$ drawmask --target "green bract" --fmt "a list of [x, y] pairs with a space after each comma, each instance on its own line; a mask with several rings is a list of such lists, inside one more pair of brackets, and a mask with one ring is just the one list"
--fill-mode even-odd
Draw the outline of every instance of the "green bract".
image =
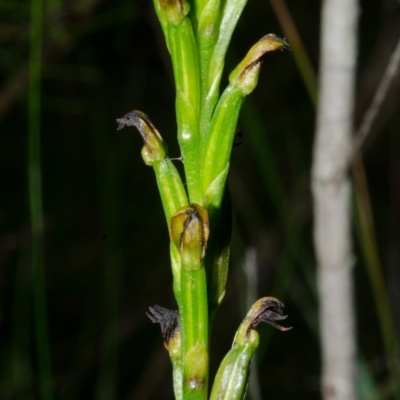
[[[263, 56], [267, 52], [290, 47], [285, 41], [270, 33], [257, 42], [230, 75], [229, 84], [220, 97], [219, 88], [226, 53], [233, 31], [247, 0], [154, 0], [155, 9], [163, 31], [172, 62], [176, 91], [177, 136], [182, 155], [186, 187], [172, 161], [167, 158], [167, 148], [160, 134], [147, 116], [139, 111], [132, 111], [117, 121], [120, 129], [125, 126], [135, 126], [141, 134], [144, 144], [142, 155], [145, 163], [154, 169], [171, 239], [171, 262], [174, 281], [174, 292], [179, 309], [178, 313], [156, 306], [150, 309], [150, 318], [161, 325], [165, 343], [173, 365], [175, 395], [177, 399], [193, 400], [208, 399], [209, 334], [216, 309], [224, 297], [229, 262], [231, 221], [230, 201], [226, 183], [229, 170], [229, 162], [239, 114], [245, 97], [253, 91], [257, 84]], [[283, 318], [283, 304], [272, 298], [262, 298], [253, 306], [237, 332], [233, 346], [221, 364], [211, 392], [211, 399], [242, 399], [247, 385], [249, 363], [258, 343], [258, 335], [254, 328], [261, 320], [283, 330], [275, 321]]]

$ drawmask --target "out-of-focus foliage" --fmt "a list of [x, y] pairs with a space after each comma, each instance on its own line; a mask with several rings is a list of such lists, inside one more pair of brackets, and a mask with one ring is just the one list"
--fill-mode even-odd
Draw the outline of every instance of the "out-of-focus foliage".
[[[158, 330], [146, 317], [145, 310], [156, 303], [174, 309], [169, 261], [168, 234], [153, 174], [140, 157], [141, 140], [134, 130], [117, 132], [115, 119], [136, 108], [148, 113], [168, 144], [170, 157], [179, 158], [174, 117], [174, 88], [168, 55], [150, 0], [94, 0], [76, 1], [54, 0], [46, 2], [43, 24], [41, 102], [41, 149], [45, 242], [46, 299], [54, 399], [172, 399], [171, 367]], [[216, 317], [212, 346], [215, 359], [211, 359], [212, 373], [231, 346], [235, 328], [244, 315], [247, 297], [273, 295], [284, 301], [293, 330], [285, 335], [274, 335], [271, 330], [261, 329], [261, 343], [257, 358], [259, 387], [263, 399], [319, 399], [319, 348], [315, 266], [311, 237], [312, 212], [309, 181], [315, 110], [292, 55], [270, 54], [254, 94], [246, 100], [239, 125], [245, 143], [234, 148], [229, 182], [235, 218], [231, 266], [226, 297]], [[30, 260], [31, 243], [27, 181], [28, 86], [30, 5], [28, 1], [0, 1], [0, 278], [0, 398], [21, 400], [39, 398], [40, 391], [33, 297], [33, 273]], [[375, 234], [393, 317], [399, 337], [400, 305], [400, 146], [399, 81], [398, 77], [363, 152], [375, 226]], [[393, 0], [362, 1], [361, 6], [358, 96], [356, 122], [360, 121], [400, 35], [400, 4]], [[356, 230], [357, 258], [355, 265], [361, 398], [390, 398], [392, 384], [370, 283]], [[222, 85], [227, 85], [227, 76], [253, 43], [266, 33], [285, 34], [269, 2], [249, 0], [231, 44]], [[286, 1], [315, 71], [318, 65], [320, 1]], [[246, 285], [244, 259], [249, 247], [256, 251], [255, 285]]]

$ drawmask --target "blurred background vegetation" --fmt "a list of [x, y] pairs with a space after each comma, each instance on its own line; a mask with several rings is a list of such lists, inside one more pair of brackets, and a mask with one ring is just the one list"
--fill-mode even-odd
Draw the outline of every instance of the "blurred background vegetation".
[[[170, 147], [170, 156], [179, 158], [174, 113], [174, 87], [168, 54], [150, 0], [48, 0], [41, 11], [40, 1], [0, 0], [0, 173], [1, 179], [0, 218], [0, 399], [101, 399], [172, 399], [171, 369], [158, 327], [145, 318], [146, 308], [155, 304], [175, 308], [169, 262], [168, 234], [153, 173], [140, 159], [141, 139], [134, 129], [117, 132], [115, 119], [136, 108], [148, 114]], [[240, 121], [244, 144], [234, 148], [229, 183], [232, 197], [234, 217], [231, 266], [226, 297], [217, 317], [212, 343], [212, 372], [230, 346], [237, 326], [253, 298], [272, 294], [285, 302], [292, 331], [284, 334], [262, 326], [256, 378], [252, 383], [252, 399], [319, 399], [320, 371], [316, 269], [312, 245], [312, 206], [310, 190], [310, 171], [315, 119], [315, 75], [318, 69], [320, 1], [250, 0], [235, 32], [226, 63], [226, 74], [260, 37], [271, 32], [288, 37], [294, 52], [267, 55], [257, 90], [246, 100]], [[355, 271], [359, 362], [359, 389], [361, 399], [400, 399], [396, 386], [396, 362], [388, 354], [400, 329], [400, 80], [397, 76], [363, 150], [365, 182], [359, 177], [354, 204]], [[400, 35], [400, 3], [395, 0], [362, 0], [360, 6], [359, 76], [356, 126], [367, 108]], [[42, 241], [32, 236], [30, 210], [36, 210], [38, 230], [44, 232]], [[29, 180], [40, 168], [43, 180], [29, 189]], [[36, 83], [29, 76], [40, 70]]]

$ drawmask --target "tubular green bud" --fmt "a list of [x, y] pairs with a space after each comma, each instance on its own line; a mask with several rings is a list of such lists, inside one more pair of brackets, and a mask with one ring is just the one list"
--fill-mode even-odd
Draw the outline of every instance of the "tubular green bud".
[[290, 45], [285, 40], [280, 38], [273, 34], [268, 34], [259, 40], [250, 50], [245, 57], [229, 76], [229, 80], [231, 84], [241, 89], [243, 94], [247, 95], [253, 91], [257, 84], [261, 64], [263, 56], [268, 52], [278, 50], [290, 49]]
[[171, 237], [180, 253], [183, 268], [195, 270], [201, 268], [201, 262], [205, 255], [205, 252], [209, 235], [209, 220], [207, 210], [196, 204], [192, 204], [179, 210], [172, 216], [170, 225], [171, 233]]
[[217, 372], [210, 396], [210, 400], [243, 400], [246, 391], [249, 373], [249, 369], [251, 358], [254, 353], [253, 347], [249, 346], [239, 346], [235, 345], [228, 353], [223, 360]]
[[[165, 21], [174, 25], [178, 25], [189, 12], [190, 8], [189, 3], [185, 0], [158, 0], [154, 1], [159, 4], [158, 5], [161, 15], [165, 20]], [[157, 8], [157, 3], [156, 6]]]
[[166, 146], [160, 134], [147, 115], [140, 111], [133, 111], [128, 113], [123, 117], [115, 121], [119, 124], [117, 130], [120, 130], [126, 126], [135, 126], [138, 130], [144, 142], [144, 146], [142, 150], [142, 156], [146, 165], [150, 166], [159, 161], [165, 159], [167, 151]]
[[184, 387], [189, 389], [191, 391], [202, 390], [206, 384], [206, 380], [208, 372], [208, 354], [205, 346], [199, 341], [186, 353], [184, 361]]

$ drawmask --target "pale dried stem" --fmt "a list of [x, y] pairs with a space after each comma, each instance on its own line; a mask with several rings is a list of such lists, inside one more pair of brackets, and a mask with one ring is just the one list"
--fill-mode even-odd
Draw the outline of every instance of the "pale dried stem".
[[350, 226], [350, 182], [348, 176], [348, 167], [352, 149], [353, 116], [356, 66], [357, 30], [357, 0], [325, 0], [323, 4], [322, 17], [319, 103], [312, 175], [312, 184], [315, 211], [314, 238], [318, 268], [320, 303], [320, 320], [322, 355], [322, 377], [323, 399], [328, 400], [356, 400], [355, 375], [355, 359], [356, 353], [355, 338], [352, 272], [353, 261]]

